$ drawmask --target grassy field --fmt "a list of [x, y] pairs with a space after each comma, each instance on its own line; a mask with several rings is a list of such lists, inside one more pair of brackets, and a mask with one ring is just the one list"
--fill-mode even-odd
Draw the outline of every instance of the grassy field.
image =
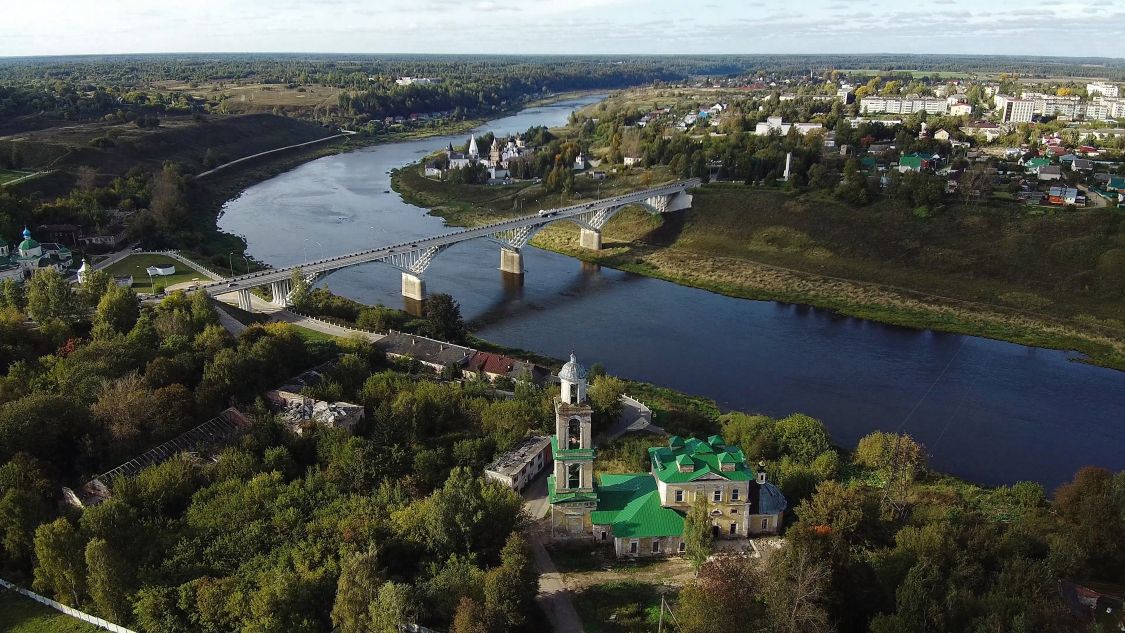
[[[627, 581], [614, 581], [585, 588], [574, 593], [575, 606], [586, 633], [649, 633], [657, 629], [660, 607], [660, 587], [651, 584]], [[674, 631], [669, 620], [665, 614], [665, 631]], [[671, 594], [667, 594], [665, 599], [670, 599]]]
[[0, 630], [9, 633], [96, 633], [103, 630], [41, 605], [12, 591], [0, 589]]
[[[847, 315], [911, 327], [977, 335], [1041, 347], [1076, 350], [1087, 354], [1094, 363], [1125, 370], [1125, 300], [1110, 287], [1113, 277], [1098, 278], [1099, 253], [1125, 247], [1125, 237], [1117, 231], [1123, 217], [1108, 210], [1091, 210], [1035, 216], [1014, 205], [974, 208], [952, 205], [924, 221], [891, 200], [855, 209], [819, 193], [800, 194], [719, 183], [696, 192], [691, 211], [656, 218], [636, 209], [622, 212], [603, 229], [603, 249], [595, 253], [578, 247], [578, 226], [562, 221], [538, 233], [532, 244], [600, 264], [742, 298], [773, 300], [830, 308]], [[592, 181], [578, 177], [576, 194], [568, 202], [542, 192], [539, 186], [476, 187], [451, 185], [424, 178], [413, 168], [397, 172], [393, 183], [407, 200], [431, 209], [454, 225], [473, 225], [564, 203], [594, 197]], [[603, 196], [663, 181], [661, 175], [638, 171], [602, 184]]]
[[[121, 276], [132, 275], [133, 279], [132, 288], [139, 293], [153, 293], [153, 284], [158, 288], [163, 289], [179, 283], [189, 282], [195, 279], [205, 282], [209, 281], [208, 277], [177, 260], [161, 255], [138, 255], [128, 256], [107, 268], [107, 272], [116, 277]], [[151, 277], [152, 285], [146, 270], [148, 266], [169, 266], [175, 266], [176, 273], [169, 276]]]

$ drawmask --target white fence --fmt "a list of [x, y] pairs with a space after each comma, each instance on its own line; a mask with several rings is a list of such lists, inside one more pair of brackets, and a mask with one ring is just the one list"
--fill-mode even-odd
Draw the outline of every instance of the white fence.
[[72, 608], [30, 591], [19, 587], [0, 578], [0, 586], [4, 587], [70, 616], [115, 633], [136, 633], [136, 632], [103, 619]]
[[351, 333], [356, 334], [373, 341], [381, 339], [385, 336], [385, 334], [372, 330], [345, 325], [316, 317], [289, 309], [288, 311], [309, 321], [328, 327], [341, 329]]

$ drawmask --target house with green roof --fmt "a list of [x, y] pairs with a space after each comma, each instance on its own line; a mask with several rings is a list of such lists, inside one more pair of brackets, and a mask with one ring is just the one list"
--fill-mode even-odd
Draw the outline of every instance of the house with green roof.
[[901, 156], [899, 163], [898, 169], [901, 174], [909, 171], [919, 172], [933, 167], [935, 162], [933, 157], [919, 153], [912, 153]]
[[1043, 157], [1035, 157], [1028, 160], [1024, 163], [1025, 171], [1028, 173], [1033, 173], [1038, 174], [1043, 168], [1052, 166], [1052, 162], [1049, 158]]

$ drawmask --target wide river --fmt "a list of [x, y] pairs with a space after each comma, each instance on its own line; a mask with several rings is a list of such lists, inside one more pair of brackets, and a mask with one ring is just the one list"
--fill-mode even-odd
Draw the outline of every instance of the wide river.
[[[927, 445], [935, 468], [987, 485], [1037, 480], [1050, 491], [1086, 464], [1125, 470], [1125, 374], [1072, 361], [1075, 355], [979, 338], [887, 326], [798, 305], [736, 299], [614, 270], [593, 268], [571, 258], [533, 248], [524, 249], [526, 273], [523, 287], [505, 287], [499, 271], [499, 248], [485, 239], [460, 244], [439, 255], [426, 273], [428, 291], [452, 293], [476, 333], [488, 340], [561, 358], [573, 350], [586, 365], [601, 361], [611, 373], [712, 398], [723, 408], [781, 416], [800, 411], [822, 420], [840, 445], [852, 446], [869, 431], [903, 429]], [[452, 142], [462, 145], [467, 137], [457, 136], [385, 144], [318, 159], [251, 187], [225, 205], [219, 227], [246, 238], [252, 256], [271, 265], [287, 265], [449, 231], [442, 220], [402, 201], [390, 188], [390, 172]], [[385, 265], [371, 264], [336, 272], [324, 282], [332, 291], [368, 303], [402, 306], [399, 272]], [[560, 125], [575, 108], [598, 101], [592, 97], [533, 108], [489, 123], [477, 130], [508, 134], [536, 125]]]

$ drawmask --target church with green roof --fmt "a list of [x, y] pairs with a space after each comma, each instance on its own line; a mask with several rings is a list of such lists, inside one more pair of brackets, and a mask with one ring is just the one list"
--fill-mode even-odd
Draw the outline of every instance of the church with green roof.
[[586, 374], [573, 355], [560, 372], [561, 395], [556, 399], [556, 434], [551, 438], [555, 472], [548, 478], [552, 538], [559, 540], [591, 540], [613, 544], [618, 557], [666, 556], [684, 553], [684, 517], [696, 499], [706, 499], [714, 537], [736, 539], [779, 532], [788, 503], [778, 487], [767, 481], [763, 463], [756, 472], [748, 466], [745, 454], [736, 446], [726, 444], [721, 436], [714, 435], [706, 439], [669, 437], [666, 445], [648, 448], [649, 473], [602, 474], [595, 483], [593, 468], [595, 452], [590, 431], [591, 409], [586, 401]]

